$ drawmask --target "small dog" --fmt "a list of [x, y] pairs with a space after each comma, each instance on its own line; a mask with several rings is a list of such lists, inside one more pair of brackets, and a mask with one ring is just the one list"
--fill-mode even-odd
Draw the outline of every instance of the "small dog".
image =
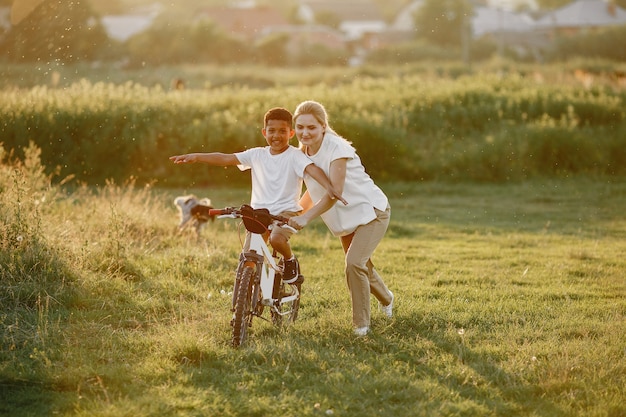
[[180, 215], [180, 222], [178, 228], [180, 232], [189, 224], [193, 225], [197, 235], [199, 238], [201, 229], [209, 220], [214, 221], [215, 217], [209, 214], [209, 210], [213, 208], [211, 205], [211, 200], [207, 198], [199, 199], [193, 195], [189, 195], [185, 196], [180, 196], [175, 199], [174, 203], [178, 208]]

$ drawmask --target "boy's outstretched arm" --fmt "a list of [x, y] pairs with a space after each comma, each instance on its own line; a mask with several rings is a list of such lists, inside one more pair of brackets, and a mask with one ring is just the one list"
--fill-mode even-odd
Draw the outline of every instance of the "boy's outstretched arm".
[[176, 164], [187, 163], [203, 163], [211, 165], [224, 166], [236, 165], [241, 164], [234, 154], [216, 153], [193, 153], [168, 157], [170, 160]]
[[322, 169], [312, 163], [306, 167], [305, 172], [326, 189], [329, 196], [332, 200], [336, 199], [340, 201], [345, 205], [349, 203], [342, 197], [343, 187], [341, 189], [335, 188]]

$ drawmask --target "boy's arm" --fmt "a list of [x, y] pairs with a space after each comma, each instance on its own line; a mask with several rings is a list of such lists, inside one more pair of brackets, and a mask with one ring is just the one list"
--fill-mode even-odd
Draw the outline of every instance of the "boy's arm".
[[[305, 172], [326, 189], [329, 197], [332, 201], [336, 199], [340, 201], [345, 205], [349, 203], [342, 197], [343, 187], [344, 181], [341, 181], [341, 186], [336, 188], [326, 175], [322, 169], [315, 165], [316, 164], [311, 163], [305, 168]], [[345, 169], [343, 176], [345, 181]]]
[[211, 165], [224, 166], [238, 165], [240, 162], [234, 154], [216, 153], [193, 153], [168, 157], [168, 158], [176, 164], [187, 163], [203, 163]]

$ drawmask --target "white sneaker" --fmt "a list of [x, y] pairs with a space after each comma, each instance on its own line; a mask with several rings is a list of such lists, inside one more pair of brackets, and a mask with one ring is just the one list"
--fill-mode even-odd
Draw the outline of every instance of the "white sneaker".
[[354, 329], [354, 333], [355, 335], [360, 337], [365, 336], [369, 333], [369, 327], [367, 326], [362, 326], [364, 327], [359, 327]]
[[391, 296], [391, 301], [387, 306], [383, 306], [383, 305], [379, 303], [380, 308], [383, 313], [389, 318], [391, 318], [393, 314], [393, 307], [394, 299], [395, 299], [394, 295], [390, 290], [389, 292]]

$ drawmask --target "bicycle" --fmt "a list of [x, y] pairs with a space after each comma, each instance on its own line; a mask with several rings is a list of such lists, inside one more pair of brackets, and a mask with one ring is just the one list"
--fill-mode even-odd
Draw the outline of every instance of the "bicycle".
[[253, 318], [257, 317], [269, 321], [263, 314], [265, 307], [269, 307], [271, 322], [277, 326], [295, 322], [299, 310], [301, 285], [305, 278], [299, 272], [295, 280], [289, 283], [284, 282], [282, 278], [283, 258], [278, 259], [276, 252], [270, 250], [262, 235], [272, 229], [276, 223], [297, 233], [296, 230], [287, 225], [288, 219], [280, 216], [271, 215], [267, 209], [254, 209], [248, 205], [243, 205], [239, 208], [229, 207], [221, 209], [210, 209], [209, 214], [221, 218], [242, 219], [244, 226], [250, 233], [250, 240], [249, 249], [241, 251], [233, 289], [232, 309], [233, 315], [231, 322], [233, 347], [238, 347], [245, 343], [248, 337], [248, 331], [251, 327]]

